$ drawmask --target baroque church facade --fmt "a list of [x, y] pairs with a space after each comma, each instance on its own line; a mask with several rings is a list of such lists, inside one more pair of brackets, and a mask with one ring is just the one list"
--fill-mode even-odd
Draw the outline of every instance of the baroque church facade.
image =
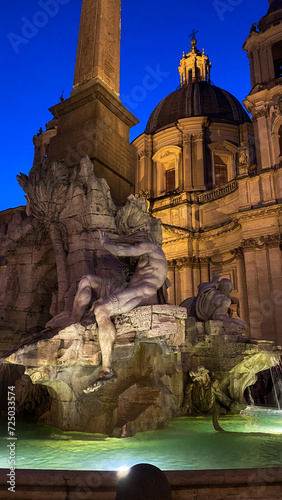
[[215, 273], [232, 280], [234, 287], [233, 295], [240, 303], [240, 316], [249, 324], [249, 333], [256, 338], [271, 339], [281, 343], [282, 299], [281, 235], [282, 211], [282, 85], [282, 1], [272, 0], [267, 13], [252, 29], [244, 45], [250, 60], [251, 78], [251, 90], [244, 103], [251, 119], [237, 99], [228, 92], [210, 83], [210, 61], [205, 53], [198, 51], [195, 37], [191, 41], [191, 50], [179, 61], [180, 88], [161, 101], [151, 114], [144, 133], [133, 141], [138, 155], [136, 174], [136, 192], [148, 198], [152, 215], [161, 218], [163, 225], [163, 247], [169, 263], [170, 302], [178, 304], [186, 297], [196, 296], [198, 284], [210, 280]]
[[[114, 199], [123, 204], [134, 189], [136, 195], [146, 197], [151, 214], [161, 219], [163, 226], [163, 246], [169, 265], [169, 278], [172, 285], [169, 291], [170, 302], [178, 304], [186, 298], [197, 294], [198, 284], [211, 280], [215, 272], [232, 280], [234, 302], [240, 305], [240, 317], [248, 323], [248, 335], [260, 339], [267, 339], [282, 343], [282, 264], [281, 260], [282, 184], [282, 0], [271, 0], [267, 14], [252, 28], [244, 46], [250, 60], [251, 90], [244, 103], [250, 117], [238, 100], [227, 91], [210, 84], [210, 64], [207, 54], [198, 50], [196, 38], [191, 39], [191, 50], [179, 61], [180, 88], [162, 100], [153, 111], [143, 134], [129, 144], [129, 129], [137, 123], [136, 119], [122, 104], [119, 97], [120, 24], [112, 21], [120, 18], [120, 1], [105, 0], [101, 3], [103, 24], [97, 14], [97, 2], [83, 0], [73, 91], [70, 97], [50, 109], [54, 117], [47, 125], [45, 131], [34, 137], [35, 153], [34, 164], [39, 165], [45, 157], [49, 162], [61, 160], [72, 171], [87, 154], [93, 163], [96, 176], [107, 179]], [[28, 231], [28, 219], [24, 206], [0, 213], [0, 276], [1, 280], [0, 303], [5, 304], [5, 312], [1, 312], [0, 331], [10, 324], [8, 332], [31, 329], [37, 325], [44, 327], [47, 318], [44, 310], [48, 294], [46, 283], [53, 286], [55, 258], [47, 238], [40, 250], [29, 251], [33, 236]], [[90, 271], [80, 266], [88, 250], [84, 248], [78, 258], [80, 276]], [[16, 240], [22, 242], [26, 250], [18, 252], [14, 244]], [[45, 287], [39, 298], [38, 292], [44, 280]], [[94, 50], [93, 38], [96, 38], [98, 50]]]

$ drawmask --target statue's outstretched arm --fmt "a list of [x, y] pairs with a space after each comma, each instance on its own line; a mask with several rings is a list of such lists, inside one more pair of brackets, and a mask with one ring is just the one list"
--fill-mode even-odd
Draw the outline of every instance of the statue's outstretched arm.
[[125, 257], [139, 257], [145, 254], [152, 253], [152, 243], [142, 243], [134, 245], [127, 245], [127, 246], [113, 242], [110, 242], [107, 234], [103, 231], [99, 231], [101, 246], [107, 250], [111, 253], [116, 256]]
[[245, 327], [246, 326], [244, 322], [242, 320], [231, 317], [228, 316], [228, 310], [231, 304], [231, 300], [227, 297], [223, 299], [221, 294], [220, 296], [216, 297], [215, 300], [217, 307], [214, 313], [213, 314], [212, 319], [215, 320], [233, 323], [235, 323]]

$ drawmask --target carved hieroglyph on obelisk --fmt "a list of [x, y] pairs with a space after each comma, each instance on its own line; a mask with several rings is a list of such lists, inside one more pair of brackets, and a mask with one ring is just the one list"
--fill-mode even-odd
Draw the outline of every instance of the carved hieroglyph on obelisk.
[[95, 79], [100, 79], [119, 95], [120, 69], [120, 37], [121, 15], [121, 0], [83, 0], [82, 8], [75, 69], [74, 80], [74, 90], [79, 86]]
[[[76, 61], [73, 90], [69, 98], [50, 108], [51, 112], [57, 120], [57, 130], [50, 139], [48, 154], [48, 161], [64, 160], [70, 168], [79, 164], [82, 157], [89, 156], [94, 166], [95, 175], [106, 179], [110, 187], [113, 198], [124, 203], [129, 194], [133, 192], [135, 177], [136, 154], [135, 149], [129, 142], [129, 129], [139, 121], [123, 106], [119, 97], [120, 61], [121, 0], [83, 0]], [[44, 140], [44, 133], [36, 141]]]

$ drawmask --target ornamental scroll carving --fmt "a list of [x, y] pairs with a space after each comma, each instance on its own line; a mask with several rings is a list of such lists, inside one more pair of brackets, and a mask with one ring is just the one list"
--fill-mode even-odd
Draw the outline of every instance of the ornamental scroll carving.
[[169, 269], [174, 269], [180, 270], [184, 268], [192, 268], [190, 267], [198, 268], [202, 267], [209, 266], [211, 259], [210, 257], [201, 257], [199, 258], [194, 256], [192, 257], [184, 257], [177, 259], [175, 259], [168, 261], [168, 265]]
[[268, 111], [267, 107], [265, 107], [261, 109], [254, 112], [253, 115], [252, 120], [255, 121], [258, 119], [263, 117], [266, 118], [268, 117]]
[[192, 140], [193, 134], [189, 133], [185, 133], [183, 136], [184, 143], [185, 142], [190, 142]]
[[257, 249], [274, 248], [279, 247], [279, 246], [281, 242], [281, 235], [277, 233], [275, 234], [262, 236], [258, 238], [250, 238], [242, 241], [241, 246], [244, 252], [245, 251]]
[[138, 153], [138, 160], [139, 160], [145, 157], [145, 158], [149, 158], [150, 156], [150, 148], [148, 147], [144, 148]]

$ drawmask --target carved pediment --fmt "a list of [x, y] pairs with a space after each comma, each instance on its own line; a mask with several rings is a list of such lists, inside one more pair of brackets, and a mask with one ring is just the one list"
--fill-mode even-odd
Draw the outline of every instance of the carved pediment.
[[237, 153], [238, 149], [238, 146], [229, 141], [223, 140], [225, 141], [218, 142], [214, 142], [208, 145], [209, 149], [212, 151], [221, 152], [225, 152], [229, 154], [233, 154]]

